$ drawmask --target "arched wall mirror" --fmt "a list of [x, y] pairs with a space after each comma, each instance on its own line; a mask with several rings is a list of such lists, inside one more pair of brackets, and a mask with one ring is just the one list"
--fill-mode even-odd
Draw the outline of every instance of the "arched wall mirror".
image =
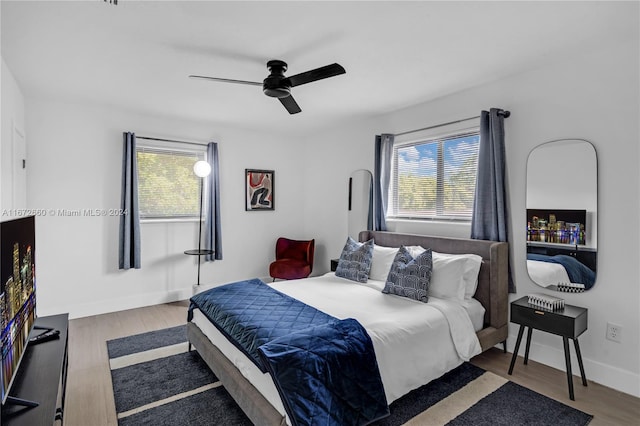
[[576, 139], [567, 139], [545, 143], [535, 148], [529, 155], [527, 163], [526, 196], [527, 222], [527, 270], [530, 277], [535, 283], [550, 290], [573, 292], [580, 292], [592, 288], [595, 283], [597, 270], [597, 160], [595, 148], [588, 141]]
[[349, 180], [348, 217], [348, 235], [357, 241], [359, 232], [363, 230], [371, 229], [373, 214], [372, 204], [373, 178], [370, 170], [359, 169], [351, 173]]

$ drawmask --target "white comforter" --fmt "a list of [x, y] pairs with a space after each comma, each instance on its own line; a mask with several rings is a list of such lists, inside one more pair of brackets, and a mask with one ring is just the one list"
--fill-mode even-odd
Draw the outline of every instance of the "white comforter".
[[[306, 279], [270, 283], [274, 288], [339, 319], [354, 318], [360, 322], [371, 336], [388, 404], [414, 389], [429, 382], [481, 352], [481, 348], [470, 319], [465, 309], [457, 302], [433, 298], [426, 303], [380, 292], [385, 283], [370, 280], [364, 285], [337, 277], [331, 272], [323, 276]], [[224, 344], [222, 336], [197, 309], [193, 320], [237, 367], [246, 378], [256, 386], [277, 410], [285, 413], [270, 376], [263, 373], [231, 344]]]

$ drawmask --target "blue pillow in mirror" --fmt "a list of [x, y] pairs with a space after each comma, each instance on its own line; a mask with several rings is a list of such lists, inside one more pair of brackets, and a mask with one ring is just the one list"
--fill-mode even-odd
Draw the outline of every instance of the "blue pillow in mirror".
[[433, 265], [432, 260], [432, 253], [431, 249], [427, 249], [415, 258], [412, 257], [409, 251], [406, 247], [402, 246], [395, 257], [382, 292], [388, 294], [393, 294], [417, 300], [423, 302], [428, 302], [428, 296], [427, 294], [431, 279]]
[[349, 237], [341, 253], [335, 273], [336, 276], [362, 283], [366, 283], [369, 275], [373, 251], [373, 239], [363, 243], [356, 242], [353, 238]]

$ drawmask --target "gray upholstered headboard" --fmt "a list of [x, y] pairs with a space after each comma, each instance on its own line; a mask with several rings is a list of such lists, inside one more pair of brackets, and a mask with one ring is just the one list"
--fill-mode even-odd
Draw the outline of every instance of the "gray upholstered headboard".
[[480, 255], [483, 259], [479, 274], [479, 281], [477, 290], [474, 296], [486, 309], [484, 322], [486, 328], [478, 333], [483, 349], [505, 340], [507, 335], [508, 315], [508, 243], [469, 239], [438, 237], [378, 231], [361, 231], [358, 239], [363, 242], [373, 238], [376, 245], [391, 247], [399, 247], [403, 245], [418, 245], [442, 253], [461, 254], [470, 253]]

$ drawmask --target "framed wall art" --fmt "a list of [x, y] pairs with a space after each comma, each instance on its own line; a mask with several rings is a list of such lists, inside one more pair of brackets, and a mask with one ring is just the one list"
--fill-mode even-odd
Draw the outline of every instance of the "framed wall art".
[[274, 170], [269, 170], [245, 169], [245, 211], [268, 210], [274, 210]]

